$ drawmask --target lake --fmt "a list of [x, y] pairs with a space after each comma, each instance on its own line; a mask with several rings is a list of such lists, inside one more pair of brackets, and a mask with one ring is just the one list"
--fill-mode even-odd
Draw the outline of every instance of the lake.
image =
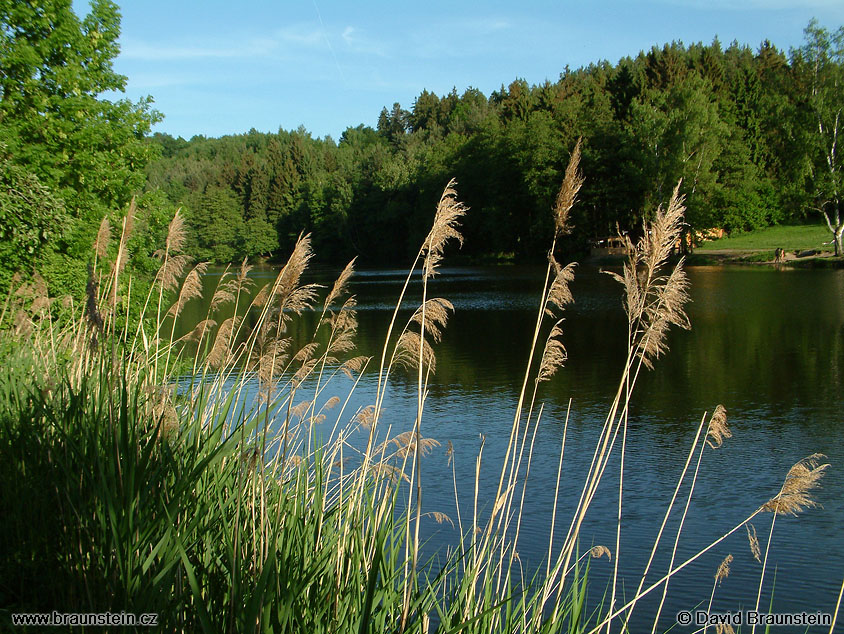
[[[844, 574], [844, 423], [844, 270], [779, 270], [763, 267], [689, 267], [691, 331], [675, 330], [669, 336], [670, 351], [639, 378], [632, 401], [625, 462], [624, 511], [620, 552], [621, 596], [633, 594], [701, 417], [723, 403], [733, 435], [719, 450], [706, 450], [678, 549], [678, 563], [713, 541], [778, 492], [788, 469], [798, 460], [816, 452], [826, 454], [830, 466], [815, 497], [822, 506], [793, 517], [777, 517], [761, 606], [767, 608], [773, 586], [775, 612], [832, 612]], [[489, 506], [497, 481], [497, 466], [505, 451], [533, 331], [544, 268], [501, 266], [444, 269], [430, 284], [429, 294], [449, 299], [456, 307], [441, 343], [436, 346], [437, 364], [423, 418], [422, 433], [443, 443], [423, 460], [423, 511], [441, 511], [456, 519], [452, 477], [445, 453], [447, 441], [453, 443], [464, 522], [470, 511], [475, 463], [482, 433], [485, 437], [482, 498]], [[579, 266], [572, 288], [575, 301], [565, 312], [563, 340], [569, 355], [565, 366], [538, 393], [545, 410], [536, 436], [518, 552], [527, 569], [538, 566], [547, 546], [561, 436], [570, 398], [571, 410], [557, 516], [557, 543], [561, 543], [624, 363], [627, 330], [620, 285], [595, 267]], [[735, 557], [731, 574], [716, 591], [713, 611], [753, 609], [762, 566], [752, 558], [744, 528], [673, 578], [660, 624], [661, 632], [674, 624], [676, 612], [706, 606], [717, 566], [729, 552]], [[358, 353], [377, 356], [405, 275], [403, 271], [373, 270], [356, 273], [352, 285], [359, 311]], [[582, 530], [581, 550], [602, 543], [615, 552], [618, 456], [611, 462]], [[391, 381], [382, 424], [392, 425], [392, 435], [412, 428], [416, 404], [415, 377], [396, 372]], [[590, 564], [590, 603], [596, 607], [612, 577], [612, 565], [604, 558]], [[345, 420], [374, 399], [377, 357], [344, 411]], [[424, 525], [427, 554], [457, 540], [457, 529], [428, 520]], [[666, 534], [648, 580], [657, 580], [667, 569], [674, 532]], [[657, 598], [656, 593], [640, 601], [632, 630], [649, 628]], [[764, 513], [753, 520], [764, 552], [772, 516]], [[204, 317], [205, 309], [197, 304], [186, 308], [186, 321]], [[330, 284], [333, 277], [325, 272], [312, 274], [313, 281]], [[676, 530], [683, 502], [669, 520], [668, 531]], [[352, 384], [342, 379], [335, 388], [341, 398]], [[269, 280], [275, 272], [257, 269], [252, 276]], [[411, 286], [410, 296], [419, 301], [421, 285]], [[206, 284], [216, 283], [214, 274], [207, 275]]]

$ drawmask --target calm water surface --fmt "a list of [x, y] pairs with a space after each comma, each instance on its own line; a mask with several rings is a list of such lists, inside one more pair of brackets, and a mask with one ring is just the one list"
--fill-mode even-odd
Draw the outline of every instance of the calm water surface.
[[[775, 611], [832, 611], [844, 573], [844, 423], [844, 271], [798, 271], [761, 268], [698, 267], [689, 269], [692, 303], [687, 307], [693, 330], [671, 332], [669, 353], [640, 378], [632, 402], [625, 468], [624, 514], [619, 562], [628, 598], [634, 591], [701, 416], [723, 402], [733, 434], [721, 449], [706, 451], [677, 553], [680, 562], [737, 524], [778, 491], [786, 472], [797, 460], [816, 452], [826, 454], [830, 467], [816, 496], [823, 508], [809, 509], [797, 518], [777, 518], [761, 606], [767, 607], [773, 584]], [[423, 435], [438, 439], [443, 445], [423, 461], [423, 510], [442, 511], [456, 519], [452, 479], [444, 449], [448, 440], [454, 445], [464, 523], [471, 506], [475, 461], [482, 433], [486, 438], [481, 485], [488, 512], [523, 376], [544, 269], [516, 267], [446, 269], [433, 281], [430, 293], [453, 301], [456, 310], [436, 351], [438, 363], [423, 421]], [[593, 267], [580, 266], [573, 287], [576, 302], [565, 312], [564, 339], [570, 361], [539, 393], [545, 408], [536, 438], [518, 551], [525, 566], [539, 566], [547, 546], [562, 429], [570, 398], [571, 412], [557, 517], [558, 532], [565, 532], [624, 362], [626, 326], [619, 285]], [[729, 552], [735, 557], [731, 574], [716, 591], [714, 610], [753, 609], [761, 567], [752, 557], [743, 529], [673, 578], [661, 625], [663, 631], [672, 625], [677, 611], [707, 604], [717, 566]], [[359, 352], [377, 355], [405, 273], [379, 270], [357, 273], [352, 290], [359, 300]], [[582, 532], [581, 548], [603, 543], [615, 551], [618, 457], [610, 465]], [[415, 379], [396, 373], [388, 394], [384, 420], [396, 434], [411, 428], [415, 414]], [[597, 605], [611, 577], [612, 566], [604, 559], [591, 563], [592, 601]], [[365, 374], [343, 417], [373, 401], [376, 373]], [[457, 531], [430, 521], [426, 526], [429, 550], [456, 542]], [[655, 580], [666, 571], [674, 532], [670, 532], [649, 578]], [[770, 513], [753, 520], [764, 549], [770, 527]], [[654, 612], [654, 597], [645, 598], [638, 609], [640, 618]], [[682, 503], [668, 525], [676, 531]], [[275, 273], [256, 271], [255, 277], [270, 279]], [[650, 626], [645, 619], [634, 624], [634, 631]], [[341, 380], [338, 393], [351, 387]], [[204, 309], [192, 306], [199, 319]]]

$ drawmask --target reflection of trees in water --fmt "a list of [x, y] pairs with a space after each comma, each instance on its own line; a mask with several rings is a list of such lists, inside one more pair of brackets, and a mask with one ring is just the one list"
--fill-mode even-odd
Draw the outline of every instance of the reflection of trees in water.
[[672, 351], [661, 367], [645, 379], [648, 388], [639, 391], [638, 402], [642, 408], [661, 407], [668, 393], [684, 404], [696, 404], [708, 409], [717, 400], [733, 400], [766, 405], [808, 405], [840, 399], [842, 387], [841, 366], [844, 361], [844, 288], [844, 276], [837, 272], [773, 272], [737, 271], [723, 276], [723, 283], [706, 289], [716, 295], [707, 298], [696, 291], [694, 274], [692, 280], [691, 334], [680, 333], [672, 339]]
[[[840, 401], [844, 382], [844, 273], [837, 271], [785, 271], [719, 268], [691, 268], [691, 332], [671, 333], [671, 352], [650, 372], [642, 373], [642, 387], [633, 403], [634, 411], [674, 420], [710, 409], [718, 402], [790, 407]], [[485, 389], [501, 391], [502, 397], [514, 390], [524, 369], [526, 340], [532, 327], [533, 311], [523, 308], [532, 287], [522, 271], [501, 267], [480, 270], [471, 277], [449, 280], [447, 275], [437, 279], [437, 293], [447, 297], [499, 296], [492, 310], [462, 309], [460, 301], [437, 352], [439, 362], [431, 393], [470, 393]], [[569, 355], [565, 370], [543, 389], [546, 399], [562, 406], [573, 396], [575, 408], [589, 408], [604, 401], [614, 386], [624, 358], [625, 322], [620, 293], [606, 276], [585, 266], [577, 271], [574, 288], [575, 303], [563, 324], [563, 340]], [[368, 304], [377, 305], [393, 298], [394, 287], [388, 276], [383, 282], [363, 283], [354, 288], [362, 309], [359, 313], [358, 350], [365, 355], [381, 348], [387, 316], [385, 311], [365, 309]], [[186, 306], [182, 318], [186, 327], [206, 317], [207, 306], [193, 301]], [[292, 326], [291, 336], [310, 336], [316, 315], [305, 315]], [[218, 277], [209, 274], [205, 281], [209, 298]], [[258, 278], [255, 290], [240, 303], [246, 306], [265, 280]], [[232, 306], [215, 318], [219, 323], [232, 314]], [[247, 314], [246, 325], [256, 316]], [[512, 303], [513, 309], [499, 309]]]
[[[654, 508], [664, 508], [700, 416], [721, 401], [737, 421], [736, 434], [722, 454], [708, 456], [697, 487], [702, 500], [717, 499], [717, 504], [696, 504], [684, 534], [699, 542], [777, 491], [784, 467], [810, 452], [822, 449], [834, 464], [844, 431], [830, 413], [840, 411], [844, 351], [844, 272], [721, 268], [691, 268], [691, 332], [672, 332], [669, 352], [652, 371], [643, 371], [632, 405], [627, 461], [636, 478], [625, 479], [627, 514], [625, 575], [640, 573], [646, 553], [639, 553], [640, 544], [652, 539]], [[457, 308], [437, 349], [437, 373], [430, 388], [430, 435], [443, 443], [454, 442], [457, 482], [472, 482], [480, 432], [486, 435], [484, 462], [494, 465], [503, 453], [500, 429], [509, 429], [536, 312], [523, 307], [540, 298], [534, 281], [503, 266], [469, 276], [444, 274], [433, 282], [433, 293], [454, 300]], [[552, 502], [546, 483], [555, 479], [561, 429], [569, 397], [573, 398], [565, 472], [566, 483], [558, 501], [559, 516], [567, 516], [576, 505], [582, 478], [594, 450], [595, 429], [602, 424], [624, 360], [626, 325], [621, 293], [614, 281], [585, 265], [578, 269], [573, 290], [575, 301], [563, 323], [563, 341], [570, 355], [565, 368], [539, 390], [545, 407], [531, 470], [531, 485], [537, 488], [525, 504], [525, 545], [520, 554], [527, 563], [539, 556], [529, 544], [547, 543], [547, 512]], [[352, 289], [360, 301], [358, 351], [368, 355], [381, 348], [390, 307], [400, 288], [389, 275], [370, 275]], [[454, 494], [445, 450], [437, 450], [424, 462], [426, 494], [432, 509], [452, 514]], [[397, 372], [392, 381], [385, 410], [394, 435], [407, 430], [415, 416], [415, 380]], [[840, 515], [831, 502], [840, 491], [831, 473], [825, 492], [829, 512], [801, 520], [801, 530], [814, 530], [819, 535], [810, 548], [829, 549]], [[587, 531], [597, 544], [613, 540], [616, 499], [611, 495], [597, 498]], [[374, 374], [370, 369], [345, 411], [347, 416], [372, 403]], [[676, 580], [676, 596], [690, 604], [701, 598], [697, 579]], [[831, 592], [825, 583], [841, 560], [833, 556], [816, 564], [822, 597]], [[480, 475], [480, 491], [489, 511], [496, 485], [495, 474], [485, 468]], [[784, 573], [793, 574], [794, 541], [783, 538], [778, 551]], [[310, 337], [317, 315], [307, 314], [292, 324], [293, 337]], [[432, 548], [455, 539], [453, 530], [432, 525]], [[185, 308], [186, 323], [205, 318], [206, 309], [196, 301]], [[755, 588], [750, 566], [734, 572], [739, 588]], [[805, 588], [784, 601], [798, 607], [808, 594]], [[614, 491], [618, 471], [611, 466], [604, 487]], [[471, 504], [472, 486], [459, 490], [465, 509]], [[607, 569], [594, 568], [598, 585], [609, 580]], [[478, 297], [491, 297], [491, 309], [477, 309]], [[254, 293], [274, 275], [259, 278]], [[211, 289], [218, 278], [207, 277]], [[740, 477], [741, 491], [732, 491]]]

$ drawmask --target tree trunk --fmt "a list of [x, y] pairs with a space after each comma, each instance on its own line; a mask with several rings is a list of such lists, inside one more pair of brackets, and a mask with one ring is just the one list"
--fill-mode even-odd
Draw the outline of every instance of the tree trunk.
[[822, 213], [829, 229], [833, 235], [834, 255], [837, 257], [844, 255], [844, 222], [838, 210], [839, 208], [837, 200], [836, 202], [832, 219], [825, 209]]

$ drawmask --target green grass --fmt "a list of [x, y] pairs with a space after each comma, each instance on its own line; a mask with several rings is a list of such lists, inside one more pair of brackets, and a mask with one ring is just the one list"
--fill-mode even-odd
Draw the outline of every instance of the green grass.
[[723, 239], [705, 242], [698, 247], [699, 251], [732, 249], [739, 250], [773, 250], [781, 247], [787, 251], [815, 249], [822, 250], [831, 250], [831, 246], [824, 246], [824, 242], [828, 242], [832, 237], [825, 224], [809, 224], [811, 225], [775, 226], [744, 233], [736, 233]]
[[[433, 229], [413, 262], [379, 354], [340, 361], [351, 353], [357, 321], [345, 282], [354, 269], [350, 264], [327, 295], [314, 333], [299, 332], [298, 315], [319, 309], [316, 286], [300, 282], [311, 255], [309, 237], [302, 236], [284, 268], [249, 304], [254, 319], [222, 319], [220, 306], [239, 303], [252, 283], [247, 266], [221, 277], [208, 316], [185, 338], [171, 341], [181, 304], [202, 291], [195, 271], [185, 275], [182, 226], [178, 214], [171, 224], [160, 269], [145, 305], [150, 311], [133, 320], [121, 312], [117, 294], [128, 292], [119, 267], [101, 259], [92, 269], [86, 304], [64, 322], [55, 319], [43, 285], [26, 284], [8, 295], [0, 320], [0, 627], [18, 612], [129, 612], [158, 614], [161, 632], [344, 632], [405, 634], [519, 632], [596, 634], [613, 622], [613, 632], [623, 632], [638, 600], [656, 590], [666, 594], [672, 577], [765, 511], [797, 513], [824, 470], [815, 456], [794, 465], [786, 487], [729, 531], [681, 563], [675, 558], [686, 511], [677, 529], [668, 573], [650, 568], [658, 551], [670, 548], [671, 535], [662, 531], [676, 504], [690, 504], [703, 453], [717, 450], [730, 435], [723, 407], [698, 427], [635, 592], [629, 595], [617, 561], [622, 525], [616, 525], [615, 543], [580, 551], [581, 528], [606, 470], [623, 465], [630, 400], [640, 371], [667, 350], [663, 339], [671, 325], [685, 327], [686, 274], [667, 260], [680, 233], [682, 208], [676, 197], [655, 219], [627, 263], [622, 277], [628, 313], [628, 357], [603, 427], [595, 432], [593, 462], [584, 474], [563, 471], [569, 417], [563, 427], [548, 545], [543, 561], [523, 565], [517, 551], [535, 438], [543, 411], [539, 389], [566, 361], [560, 324], [575, 269], [550, 259], [537, 309], [537, 320], [504, 457], [490, 465], [483, 463], [483, 446], [470, 460], [475, 480], [458, 483], [452, 453], [452, 487], [474, 489], [470, 504], [452, 512], [459, 535], [440, 570], [420, 558], [420, 523], [444, 520], [422, 502], [421, 458], [439, 443], [422, 435], [431, 425], [425, 408], [435, 349], [451, 305], [426, 293], [446, 240], [459, 237], [456, 224], [464, 210], [449, 185], [438, 207]], [[383, 413], [384, 393], [396, 371], [416, 376], [417, 420], [402, 422]], [[354, 413], [341, 405], [351, 394], [331, 379], [343, 369], [358, 380], [367, 367], [378, 372], [375, 403]], [[611, 586], [597, 606], [587, 601], [590, 557], [613, 569]], [[585, 483], [572, 516], [556, 516], [557, 497], [571, 479]], [[397, 320], [401, 306], [421, 302], [408, 322]], [[186, 360], [194, 362], [190, 384], [177, 383]], [[479, 488], [490, 469], [498, 484], [496, 493]], [[570, 191], [557, 199], [573, 201], [579, 185], [567, 169]], [[421, 299], [409, 284], [422, 263]], [[660, 623], [660, 609], [645, 618]]]
[[[501, 469], [509, 485], [497, 498], [494, 511], [455, 512], [461, 536], [439, 570], [420, 558], [419, 523], [447, 519], [420, 505], [422, 455], [440, 443], [421, 435], [422, 412], [436, 343], [451, 304], [425, 295], [446, 240], [453, 238], [463, 209], [449, 187], [440, 202], [434, 227], [417, 258], [423, 265], [423, 302], [406, 325], [396, 320], [410, 282], [417, 271], [413, 262], [382, 348], [376, 403], [355, 415], [339, 405], [351, 394], [331, 379], [343, 369], [358, 379], [372, 358], [356, 357], [340, 363], [352, 351], [357, 319], [345, 282], [353, 270], [351, 263], [325, 297], [320, 320], [311, 334], [299, 331], [296, 316], [317, 310], [317, 287], [300, 282], [311, 255], [309, 236], [302, 236], [280, 274], [244, 307], [240, 301], [253, 282], [246, 265], [220, 279], [211, 311], [187, 339], [172, 340], [181, 305], [201, 292], [197, 268], [187, 274], [180, 215], [171, 223], [161, 266], [140, 318], [127, 320], [112, 289], [122, 289], [121, 268], [102, 259], [91, 269], [85, 305], [74, 318], [55, 320], [44, 285], [26, 283], [8, 296], [0, 320], [0, 529], [0, 630], [18, 613], [76, 613], [129, 612], [158, 614], [160, 632], [429, 632], [432, 621], [447, 632], [515, 631], [523, 625], [537, 632], [583, 632], [594, 624], [582, 615], [587, 569], [574, 547], [555, 558], [550, 576], [523, 570], [508, 530], [521, 505], [524, 441], [514, 430], [511, 450]], [[384, 392], [392, 374], [404, 370], [417, 377], [419, 398], [416, 428], [403, 432], [382, 428], [407, 421], [381, 421]], [[218, 326], [220, 306], [234, 303], [256, 320], [228, 319]], [[179, 380], [185, 361], [194, 361], [189, 385]], [[126, 324], [139, 323], [134, 338]]]

